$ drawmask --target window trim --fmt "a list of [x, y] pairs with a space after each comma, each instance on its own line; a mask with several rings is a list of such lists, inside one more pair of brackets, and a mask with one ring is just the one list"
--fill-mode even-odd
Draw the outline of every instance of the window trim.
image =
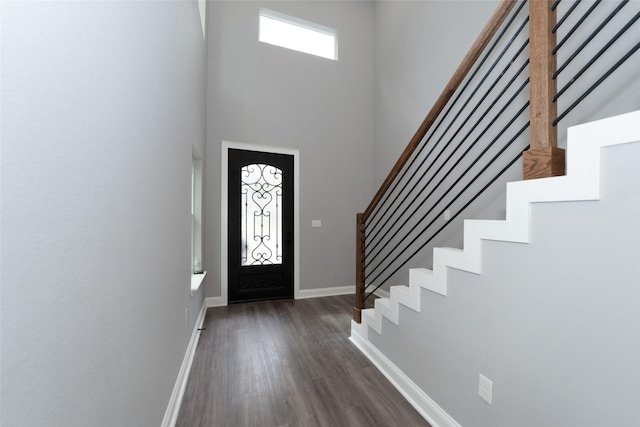
[[[332, 28], [278, 12], [266, 8], [260, 7], [259, 12], [259, 25], [258, 38], [260, 42], [273, 45], [327, 59], [338, 61], [338, 33], [336, 29]], [[333, 55], [329, 56], [310, 50], [301, 50], [297, 48], [278, 43], [272, 40], [270, 41], [263, 39], [263, 35], [261, 30], [262, 26], [262, 18], [274, 20], [296, 27], [312, 31], [319, 34], [328, 35], [333, 38]]]
[[202, 158], [194, 146], [192, 149], [191, 186], [191, 254], [190, 261], [191, 281], [190, 287], [192, 296], [198, 291], [207, 271], [196, 272], [194, 268], [196, 257], [200, 260], [201, 266], [203, 261], [202, 254], [202, 205], [203, 163]]

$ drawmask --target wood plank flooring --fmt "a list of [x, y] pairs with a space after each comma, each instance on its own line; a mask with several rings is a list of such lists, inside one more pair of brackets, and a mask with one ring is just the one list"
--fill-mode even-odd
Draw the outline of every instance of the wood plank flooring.
[[351, 315], [354, 297], [349, 295], [303, 300], [285, 300], [248, 303], [208, 309], [193, 363], [176, 426], [184, 427], [213, 426], [219, 427], [322, 426], [430, 426], [367, 359], [349, 341]]

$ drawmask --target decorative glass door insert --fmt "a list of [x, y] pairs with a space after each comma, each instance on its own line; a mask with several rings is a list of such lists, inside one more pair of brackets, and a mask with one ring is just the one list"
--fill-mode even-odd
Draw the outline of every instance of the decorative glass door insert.
[[283, 175], [282, 170], [268, 164], [251, 164], [241, 168], [241, 238], [241, 266], [256, 265], [273, 265], [282, 264], [282, 182]]

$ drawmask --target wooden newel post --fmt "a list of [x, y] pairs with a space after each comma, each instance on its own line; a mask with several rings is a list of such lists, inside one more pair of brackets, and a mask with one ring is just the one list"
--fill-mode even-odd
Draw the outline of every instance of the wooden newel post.
[[552, 0], [529, 0], [530, 52], [530, 134], [531, 138], [530, 149], [523, 153], [523, 179], [530, 179], [565, 175], [565, 151], [557, 147], [557, 130], [553, 123], [557, 116], [556, 103], [551, 100], [556, 93], [556, 81], [551, 77], [556, 69], [556, 58], [552, 51], [556, 45], [556, 35], [552, 30], [556, 23], [556, 11], [552, 9]]
[[357, 251], [356, 256], [356, 297], [353, 318], [357, 323], [361, 323], [361, 312], [364, 308], [365, 290], [364, 276], [365, 264], [365, 231], [364, 214], [360, 212], [357, 216], [357, 226], [356, 247]]

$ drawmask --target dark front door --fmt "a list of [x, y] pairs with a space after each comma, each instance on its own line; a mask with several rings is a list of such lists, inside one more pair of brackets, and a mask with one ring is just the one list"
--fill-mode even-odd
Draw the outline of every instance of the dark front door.
[[293, 198], [293, 156], [289, 155], [252, 151], [229, 149], [228, 158], [228, 271], [229, 303], [259, 300], [293, 298], [294, 259], [293, 242], [294, 203]]

